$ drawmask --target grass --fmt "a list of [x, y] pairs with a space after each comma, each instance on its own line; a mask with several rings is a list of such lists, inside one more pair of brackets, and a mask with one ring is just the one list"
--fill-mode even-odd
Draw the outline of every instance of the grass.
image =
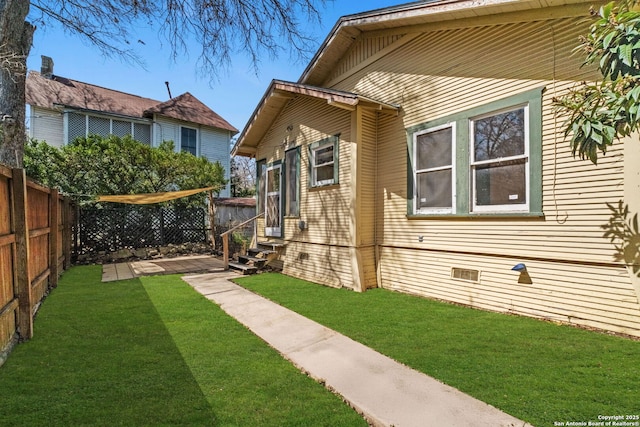
[[236, 279], [239, 284], [318, 322], [338, 331], [395, 359], [461, 390], [508, 413], [537, 426], [552, 426], [556, 423], [598, 421], [598, 415], [640, 415], [640, 341], [632, 340], [531, 319], [476, 310], [378, 289], [359, 294], [347, 290], [328, 288], [278, 274], [262, 274]]
[[30, 341], [18, 345], [0, 370], [0, 425], [5, 426], [267, 426], [351, 426], [366, 425], [363, 419], [337, 397], [300, 372], [267, 345], [176, 276], [150, 277], [102, 284], [100, 266], [73, 268], [64, 274], [59, 285], [44, 302], [35, 321], [35, 337]]

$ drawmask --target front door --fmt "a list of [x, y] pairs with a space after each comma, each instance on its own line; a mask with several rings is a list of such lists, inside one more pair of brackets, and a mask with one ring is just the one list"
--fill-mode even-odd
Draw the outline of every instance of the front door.
[[275, 164], [274, 165], [268, 166], [266, 170], [265, 191], [265, 235], [268, 236], [281, 237], [282, 228], [281, 225], [281, 212], [282, 164]]

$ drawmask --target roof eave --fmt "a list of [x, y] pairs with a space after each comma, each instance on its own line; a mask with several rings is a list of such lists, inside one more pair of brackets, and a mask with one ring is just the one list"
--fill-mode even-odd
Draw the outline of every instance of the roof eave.
[[[273, 80], [240, 135], [231, 152], [233, 156], [237, 155], [249, 157], [254, 157], [257, 150], [257, 145], [266, 132], [267, 125], [261, 130], [257, 128], [260, 122], [270, 123], [280, 112], [288, 100], [301, 95], [323, 100], [329, 105], [350, 111], [354, 111], [358, 106], [368, 109], [372, 109], [384, 113], [397, 114], [400, 109], [398, 105], [378, 101], [353, 93], [276, 80]], [[255, 141], [255, 145], [247, 145], [247, 140]], [[265, 117], [265, 111], [270, 111], [269, 117]]]
[[[515, 12], [552, 7], [584, 4], [589, 5], [590, 1], [582, 0], [547, 0], [543, 2], [536, 0], [433, 0], [429, 1], [420, 1], [341, 17], [334, 26], [299, 78], [297, 83], [323, 85], [325, 76], [333, 69], [334, 61], [348, 51], [355, 41], [358, 35], [364, 32], [383, 30], [387, 31], [405, 27], [410, 28], [436, 22], [453, 21], [492, 15], [503, 14], [507, 8]], [[594, 0], [599, 4], [603, 0]]]

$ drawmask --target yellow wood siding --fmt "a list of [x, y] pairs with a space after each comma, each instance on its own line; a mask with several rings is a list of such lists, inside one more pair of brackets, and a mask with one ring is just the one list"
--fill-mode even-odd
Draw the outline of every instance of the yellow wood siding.
[[333, 287], [340, 287], [353, 288], [354, 280], [349, 247], [330, 245], [316, 244], [294, 241], [289, 241], [283, 255], [282, 271], [285, 274]]
[[[510, 270], [518, 260], [484, 255], [457, 254], [444, 252], [423, 251], [417, 256], [416, 251], [408, 248], [382, 247], [381, 280], [383, 287], [403, 292], [419, 294], [429, 297], [495, 311], [531, 316], [543, 319], [599, 328], [640, 337], [639, 306], [637, 297], [628, 284], [628, 274], [623, 266], [576, 265], [545, 261], [527, 261], [526, 265], [533, 284], [518, 284], [519, 273]], [[480, 271], [479, 284], [451, 278], [451, 267], [458, 267]]]
[[[350, 201], [350, 175], [348, 166], [350, 161], [351, 113], [328, 105], [322, 101], [301, 96], [292, 99], [282, 111], [258, 146], [256, 159], [266, 159], [267, 164], [284, 159], [284, 154], [287, 149], [297, 146], [301, 146], [300, 191], [300, 220], [307, 222], [307, 229], [301, 233], [297, 227], [297, 220], [294, 227], [290, 221], [285, 223], [285, 239], [296, 237], [313, 243], [347, 245], [352, 241], [349, 219]], [[340, 133], [339, 154], [339, 184], [320, 188], [309, 188], [308, 159], [308, 146], [313, 143]], [[259, 221], [258, 234], [259, 238], [264, 238], [264, 221]]]
[[400, 34], [394, 34], [392, 35], [382, 35], [370, 37], [362, 37], [355, 43], [338, 63], [330, 74], [329, 81], [347, 72], [389, 46], [402, 37]]
[[[498, 311], [503, 311], [596, 327], [640, 336], [640, 307], [627, 270], [613, 259], [613, 246], [603, 236], [602, 226], [611, 216], [605, 203], [615, 203], [624, 197], [622, 145], [614, 146], [596, 167], [590, 162], [574, 158], [564, 133], [564, 118], [557, 116], [552, 100], [577, 83], [597, 77], [592, 71], [581, 67], [579, 55], [571, 54], [580, 34], [586, 32], [588, 23], [580, 17], [553, 20], [426, 32], [351, 75], [332, 76], [335, 88], [355, 92], [382, 101], [401, 104], [402, 111], [398, 118], [379, 115], [377, 135], [377, 185], [375, 199], [377, 243], [380, 247], [380, 283], [384, 287]], [[449, 218], [411, 220], [407, 215], [407, 128], [543, 86], [542, 199], [544, 218], [472, 219]], [[451, 267], [475, 268], [482, 271], [480, 284], [472, 284], [451, 278]], [[520, 262], [525, 262], [534, 281], [531, 285], [517, 283], [518, 274], [510, 268]]]
[[361, 149], [359, 155], [360, 163], [358, 194], [359, 215], [358, 222], [359, 232], [360, 230], [358, 245], [373, 245], [375, 242], [375, 211], [377, 172], [377, 115], [371, 112], [367, 112], [362, 115], [360, 123], [361, 138], [358, 142]]

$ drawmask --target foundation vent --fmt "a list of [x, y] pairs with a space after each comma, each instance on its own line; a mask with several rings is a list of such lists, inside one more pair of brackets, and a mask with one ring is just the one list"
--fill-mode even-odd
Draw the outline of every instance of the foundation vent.
[[454, 279], [462, 280], [477, 283], [479, 282], [480, 274], [479, 270], [468, 269], [453, 267], [451, 271], [451, 277]]

